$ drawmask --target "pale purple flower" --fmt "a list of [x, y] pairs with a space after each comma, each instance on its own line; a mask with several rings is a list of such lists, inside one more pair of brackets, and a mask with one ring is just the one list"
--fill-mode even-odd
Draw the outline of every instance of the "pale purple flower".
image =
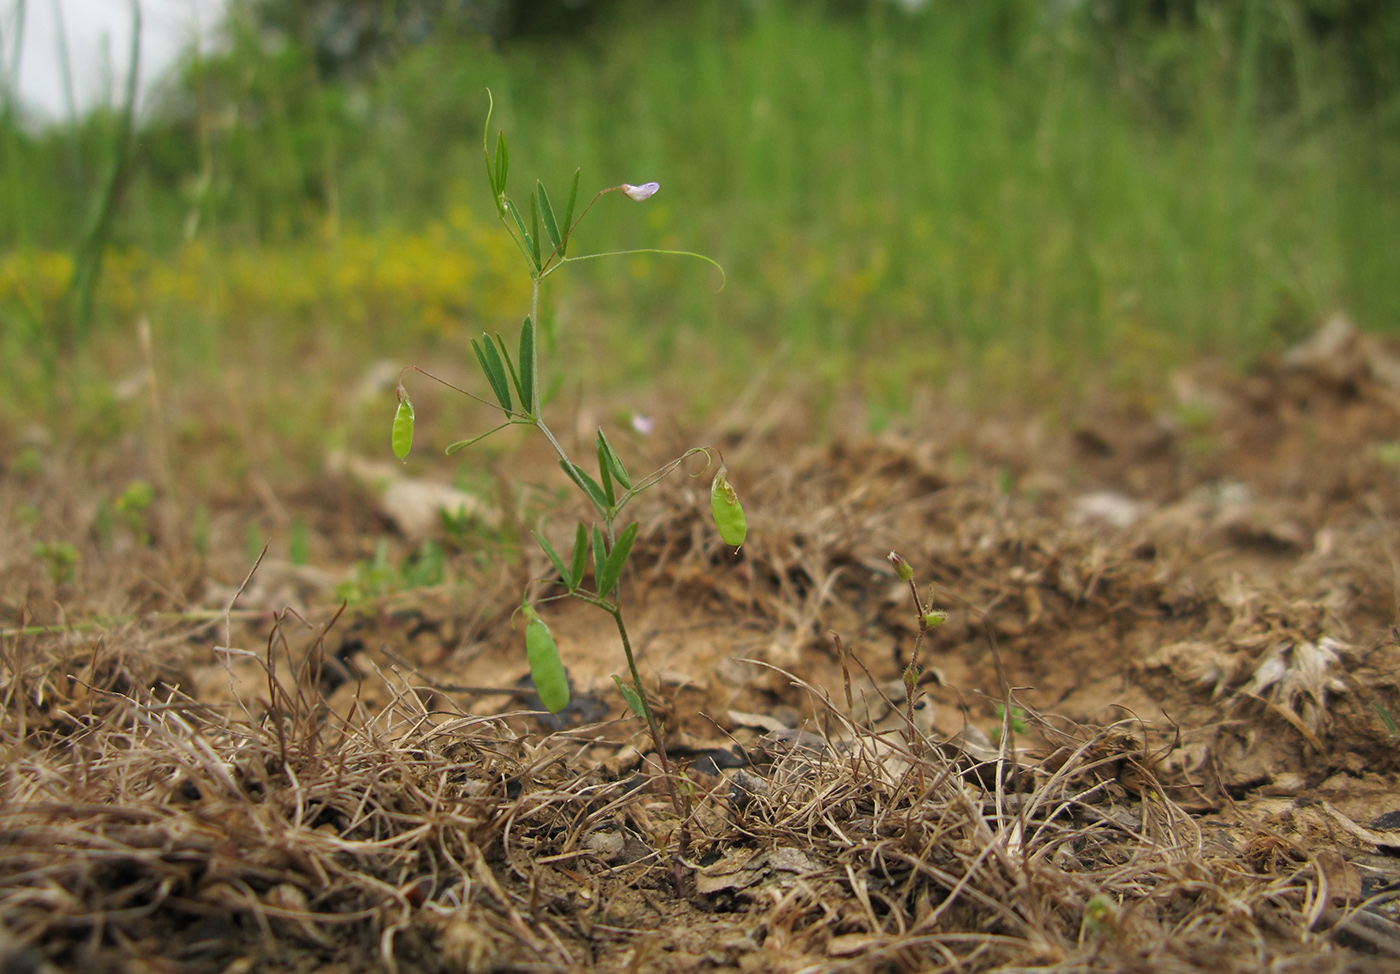
[[634, 430], [641, 435], [648, 435], [654, 430], [655, 420], [642, 414], [634, 412], [631, 418], [631, 423]]
[[642, 201], [648, 199], [659, 190], [659, 183], [654, 181], [640, 185], [622, 184], [619, 188], [630, 198], [635, 201]]

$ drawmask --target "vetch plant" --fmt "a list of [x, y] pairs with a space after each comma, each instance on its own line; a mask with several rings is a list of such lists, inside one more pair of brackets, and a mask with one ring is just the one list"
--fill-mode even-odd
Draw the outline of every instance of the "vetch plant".
[[[526, 211], [507, 194], [510, 160], [505, 134], [499, 132], [492, 152], [489, 107], [482, 146], [489, 184], [499, 218], [520, 251], [532, 281], [531, 304], [512, 350], [499, 334], [484, 334], [470, 343], [490, 391], [490, 399], [469, 393], [415, 366], [408, 367], [499, 411], [503, 422], [484, 433], [448, 446], [449, 455], [510, 425], [536, 428], [558, 456], [561, 471], [593, 508], [593, 523], [578, 522], [567, 559], [542, 532], [532, 532], [568, 595], [598, 608], [613, 618], [626, 660], [628, 680], [613, 677], [630, 710], [646, 721], [673, 805], [684, 819], [658, 721], [639, 673], [623, 612], [622, 586], [625, 567], [639, 533], [639, 522], [622, 523], [621, 516], [629, 503], [691, 458], [702, 454], [711, 463], [711, 447], [696, 447], [645, 476], [633, 477], [601, 427], [595, 439], [596, 477], [568, 454], [543, 418], [540, 362], [536, 331], [542, 282], [567, 264], [611, 255], [656, 254], [695, 257], [723, 270], [714, 260], [691, 252], [650, 248], [571, 256], [567, 253], [578, 225], [600, 199], [616, 191], [639, 203], [659, 192], [659, 183], [621, 184], [599, 191], [575, 220], [580, 172], [575, 170], [561, 219], [541, 181], [530, 194]], [[568, 676], [554, 638], [531, 599], [532, 584], [523, 595], [521, 611], [526, 621], [525, 641], [532, 679], [543, 706], [556, 713], [569, 704]], [[722, 541], [737, 549], [745, 541], [748, 523], [722, 463], [712, 485], [711, 509]], [[391, 438], [393, 453], [403, 460], [411, 450], [416, 412], [401, 378]]]

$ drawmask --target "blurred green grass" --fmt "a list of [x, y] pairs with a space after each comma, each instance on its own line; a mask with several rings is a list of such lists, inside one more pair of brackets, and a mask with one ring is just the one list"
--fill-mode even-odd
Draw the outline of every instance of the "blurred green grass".
[[[539, 177], [560, 197], [576, 165], [585, 190], [658, 179], [663, 192], [643, 206], [612, 197], [588, 218], [574, 253], [642, 246], [702, 250], [727, 267], [727, 288], [699, 262], [632, 257], [571, 267], [552, 281], [546, 309], [565, 355], [595, 388], [664, 389], [704, 410], [720, 407], [767, 361], [775, 385], [861, 390], [876, 416], [899, 415], [924, 385], [982, 402], [1105, 381], [1150, 399], [1173, 365], [1205, 352], [1240, 362], [1294, 340], [1336, 308], [1373, 330], [1393, 331], [1400, 320], [1400, 276], [1394, 273], [1400, 212], [1400, 115], [1393, 92], [1355, 98], [1345, 55], [1299, 26], [1300, 4], [1273, 0], [1206, 6], [1217, 14], [1188, 23], [1097, 22], [1093, 4], [932, 2], [916, 14], [882, 2], [836, 8], [795, 3], [636, 5], [580, 38], [513, 42], [497, 50], [481, 38], [444, 39], [414, 48], [386, 70], [350, 83], [322, 80], [311, 53], [234, 20], [226, 53], [195, 62], [141, 135], [142, 155], [113, 229], [93, 348], [64, 350], [71, 375], [116, 374], [138, 364], [129, 323], [149, 314], [168, 370], [202, 389], [210, 372], [267, 373], [257, 385], [277, 402], [308, 395], [307, 381], [347, 386], [372, 359], [467, 363], [466, 339], [484, 329], [513, 331], [526, 309], [524, 269], [504, 232], [496, 232], [479, 149], [488, 86], [511, 144], [513, 188], [522, 194]], [[72, 259], [114, 125], [101, 115], [35, 136], [6, 113], [0, 254], [1, 376], [10, 410], [43, 402], [55, 377], [36, 363], [64, 306]]]

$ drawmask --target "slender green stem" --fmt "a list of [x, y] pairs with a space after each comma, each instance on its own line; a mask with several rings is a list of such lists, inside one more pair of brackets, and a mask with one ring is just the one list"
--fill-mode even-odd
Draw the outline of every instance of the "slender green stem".
[[637, 667], [627, 631], [619, 605], [605, 606], [613, 617], [622, 642], [631, 678], [641, 704], [651, 737], [656, 748], [666, 785], [666, 789], [676, 813], [683, 821], [686, 817], [672, 777], [667, 753], [662, 733], [654, 712], [650, 704]]

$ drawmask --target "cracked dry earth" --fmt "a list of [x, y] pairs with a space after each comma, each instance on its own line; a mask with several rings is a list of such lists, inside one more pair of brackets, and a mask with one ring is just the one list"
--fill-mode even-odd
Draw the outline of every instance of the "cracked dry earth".
[[[669, 798], [651, 741], [612, 688], [622, 664], [610, 618], [560, 599], [542, 607], [569, 666], [575, 698], [554, 722], [533, 712], [514, 607], [528, 579], [549, 577], [543, 556], [519, 554], [504, 571], [466, 547], [452, 556], [459, 584], [412, 588], [338, 609], [331, 588], [388, 533], [405, 552], [417, 541], [382, 474], [281, 490], [281, 502], [307, 519], [322, 569], [265, 561], [233, 599], [242, 576], [150, 546], [137, 572], [95, 572], [62, 590], [38, 580], [22, 536], [6, 555], [0, 667], [7, 760], [0, 817], [0, 968], [69, 971], [1387, 971], [1400, 969], [1400, 859], [1399, 720], [1400, 354], [1337, 319], [1286, 355], [1236, 375], [1202, 366], [1176, 377], [1173, 404], [1158, 414], [1107, 405], [1076, 421], [939, 412], [937, 428], [805, 445], [797, 408], [715, 434], [750, 513], [750, 541], [735, 554], [707, 526], [708, 480], [677, 477], [645, 498], [627, 597], [643, 670], [664, 715], [677, 799]], [[949, 616], [922, 641], [913, 707], [900, 680], [915, 645], [917, 612], [885, 556], [894, 549], [914, 567], [921, 594]], [[7, 475], [3, 514], [32, 499], [45, 488]], [[146, 610], [94, 628], [78, 621], [133, 603]], [[538, 526], [571, 535], [571, 512], [555, 510]]]

